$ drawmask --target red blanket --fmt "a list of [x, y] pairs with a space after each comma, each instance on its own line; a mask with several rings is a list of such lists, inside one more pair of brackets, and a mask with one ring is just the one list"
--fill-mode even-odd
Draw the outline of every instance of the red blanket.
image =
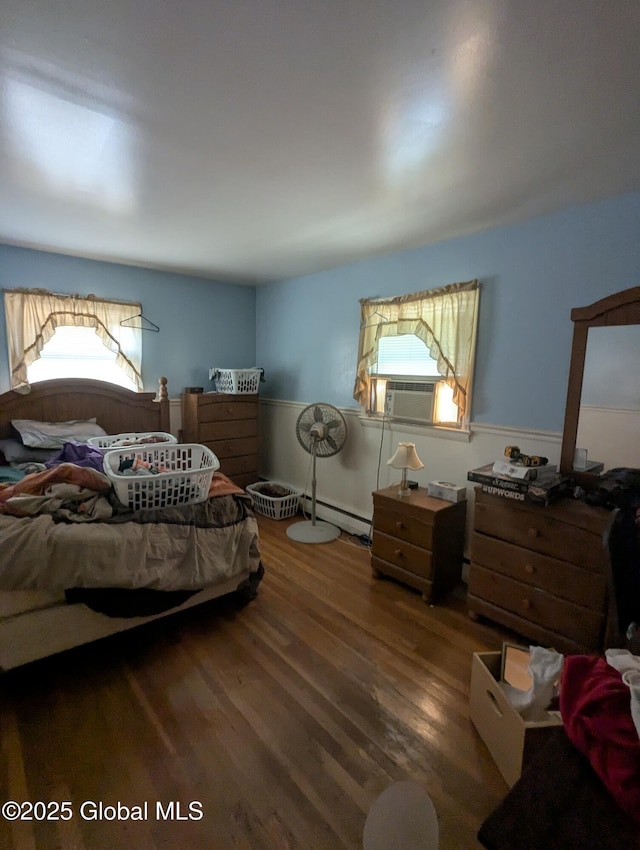
[[565, 657], [561, 679], [560, 708], [566, 732], [575, 747], [587, 757], [596, 773], [623, 810], [640, 824], [640, 740], [631, 716], [629, 688], [622, 682], [621, 674], [600, 657], [577, 655]]

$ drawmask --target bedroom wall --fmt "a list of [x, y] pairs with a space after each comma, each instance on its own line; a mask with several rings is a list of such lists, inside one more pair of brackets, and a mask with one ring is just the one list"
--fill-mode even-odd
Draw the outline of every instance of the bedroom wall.
[[[255, 288], [224, 283], [188, 276], [43, 252], [0, 244], [0, 287], [9, 289], [19, 287], [42, 288], [61, 293], [95, 294], [100, 297], [142, 302], [144, 314], [161, 328], [159, 333], [143, 332], [142, 371], [145, 391], [156, 391], [159, 375], [167, 376], [170, 397], [177, 397], [185, 387], [194, 385], [213, 388], [208, 379], [208, 367], [214, 365], [229, 368], [240, 368], [255, 365]], [[0, 393], [10, 389], [4, 310], [0, 319]]]
[[[267, 382], [261, 385], [263, 430], [261, 474], [302, 487], [308, 482], [308, 458], [295, 439], [295, 417], [305, 404], [319, 399], [342, 407], [350, 422], [349, 445], [337, 456], [318, 464], [318, 497], [343, 509], [343, 528], [359, 524], [347, 515], [371, 517], [371, 489], [391, 483], [398, 475], [384, 464], [399, 439], [413, 439], [426, 467], [414, 475], [422, 485], [435, 478], [464, 483], [468, 469], [500, 457], [506, 444], [517, 443], [525, 452], [545, 454], [554, 462], [559, 460], [572, 334], [571, 309], [640, 283], [640, 193], [633, 193], [595, 204], [573, 208], [531, 221], [425, 247], [405, 251], [257, 289], [257, 362], [266, 369]], [[472, 403], [472, 435], [468, 441], [436, 439], [417, 429], [384, 431], [363, 425], [351, 396], [357, 349], [360, 298], [408, 293], [474, 278], [482, 282], [476, 364]]]

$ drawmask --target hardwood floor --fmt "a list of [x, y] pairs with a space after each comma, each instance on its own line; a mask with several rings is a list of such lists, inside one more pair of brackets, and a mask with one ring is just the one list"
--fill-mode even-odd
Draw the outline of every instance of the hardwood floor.
[[[368, 550], [348, 534], [327, 545], [298, 545], [285, 536], [286, 522], [260, 518], [263, 560], [266, 572], [258, 598], [242, 610], [228, 600], [218, 600], [145, 627], [12, 671], [0, 679], [0, 801], [71, 801], [70, 820], [11, 822], [0, 817], [0, 847], [15, 850], [60, 848], [77, 850], [156, 849], [335, 850], [360, 848], [365, 815], [376, 796], [394, 780], [414, 778], [428, 790], [438, 811], [442, 850], [474, 850], [478, 826], [508, 790], [468, 717], [468, 692], [472, 652], [500, 648], [505, 633], [467, 618], [464, 600], [453, 595], [436, 607], [425, 605], [418, 593], [393, 582], [371, 578]], [[96, 802], [107, 806], [148, 807], [146, 820], [91, 820]], [[162, 819], [156, 800], [167, 813], [170, 800], [179, 803], [180, 818], [189, 818], [189, 802], [201, 803], [190, 812], [202, 819]]]

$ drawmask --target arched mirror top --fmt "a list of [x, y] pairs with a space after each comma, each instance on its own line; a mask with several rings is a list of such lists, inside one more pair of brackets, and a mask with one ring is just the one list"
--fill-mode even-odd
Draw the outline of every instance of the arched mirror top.
[[[640, 376], [640, 287], [634, 287], [606, 297], [587, 306], [573, 309], [571, 315], [574, 327], [560, 465], [562, 473], [570, 476], [587, 488], [595, 483], [597, 469], [593, 472], [575, 467], [584, 467], [584, 450], [589, 463], [603, 461], [606, 469], [618, 466], [640, 467]], [[637, 335], [623, 326], [639, 325]], [[576, 448], [580, 450], [577, 462]]]

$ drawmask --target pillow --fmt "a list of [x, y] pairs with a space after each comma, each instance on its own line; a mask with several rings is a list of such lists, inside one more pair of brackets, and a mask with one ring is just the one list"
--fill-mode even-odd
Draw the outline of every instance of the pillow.
[[96, 418], [86, 420], [72, 420], [64, 422], [40, 422], [36, 420], [12, 420], [12, 425], [20, 434], [23, 444], [30, 447], [44, 449], [62, 448], [65, 442], [73, 441], [82, 443], [91, 437], [105, 436], [106, 432], [96, 422]]
[[22, 444], [19, 440], [13, 439], [4, 439], [0, 441], [0, 451], [8, 463], [24, 463], [33, 462], [44, 463], [59, 453], [59, 449], [36, 449]]

